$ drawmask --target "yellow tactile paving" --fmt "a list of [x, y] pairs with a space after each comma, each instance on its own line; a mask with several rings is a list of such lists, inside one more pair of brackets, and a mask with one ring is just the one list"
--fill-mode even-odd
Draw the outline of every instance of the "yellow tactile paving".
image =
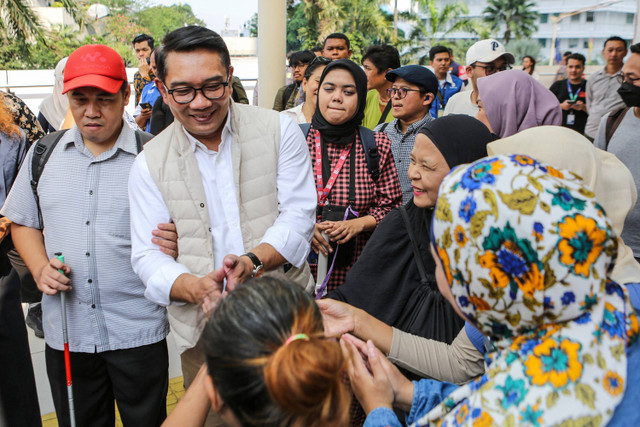
[[[183, 385], [183, 377], [177, 377], [169, 380], [169, 384], [167, 396], [167, 414], [171, 413], [179, 400], [184, 394], [185, 391]], [[43, 427], [58, 427], [58, 424], [55, 412], [42, 416], [42, 421]], [[116, 404], [116, 420], [115, 427], [123, 427]]]

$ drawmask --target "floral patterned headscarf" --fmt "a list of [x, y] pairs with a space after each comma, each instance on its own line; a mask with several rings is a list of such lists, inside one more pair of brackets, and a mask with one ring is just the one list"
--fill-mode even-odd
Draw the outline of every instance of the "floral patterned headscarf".
[[570, 172], [543, 165], [528, 156], [513, 155], [486, 158], [451, 172], [442, 183], [435, 211], [433, 232], [436, 248], [458, 307], [475, 326], [493, 340], [496, 350], [488, 356], [488, 369], [483, 377], [457, 390], [443, 403], [420, 420], [417, 424], [476, 425], [553, 425], [561, 423], [603, 425], [610, 419], [616, 406], [622, 399], [627, 372], [626, 347], [637, 335], [638, 323], [625, 289], [608, 278], [616, 252], [617, 243], [612, 226], [591, 190]]

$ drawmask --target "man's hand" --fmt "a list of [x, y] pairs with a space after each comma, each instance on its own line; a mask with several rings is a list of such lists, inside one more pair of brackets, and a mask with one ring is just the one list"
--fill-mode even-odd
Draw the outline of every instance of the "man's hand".
[[144, 129], [147, 123], [147, 122], [150, 118], [152, 113], [152, 109], [146, 109], [142, 108], [140, 115], [135, 116], [135, 120], [138, 125], [141, 129]]
[[141, 75], [141, 77], [145, 78], [149, 77], [149, 72], [151, 69], [150, 65], [147, 62], [146, 58], [142, 57], [140, 58], [139, 59], [139, 64], [138, 68]]
[[[382, 365], [382, 359], [389, 363], [386, 358], [373, 348], [367, 352], [365, 360], [354, 344], [342, 338], [340, 344], [344, 355], [348, 360], [347, 367], [347, 371], [350, 381], [351, 387], [358, 400], [367, 414], [379, 407], [385, 407], [392, 409], [394, 398], [394, 392], [390, 381]], [[366, 362], [368, 362], [368, 368]]]
[[176, 280], [171, 288], [170, 297], [171, 301], [182, 301], [200, 305], [204, 302], [207, 297], [215, 299], [215, 296], [222, 293], [224, 282], [224, 273], [223, 269], [219, 269], [201, 277], [197, 277], [187, 273], [180, 275]]
[[[48, 295], [54, 295], [61, 291], [65, 292], [72, 289], [70, 285], [71, 280], [67, 276], [71, 270], [69, 266], [61, 262], [57, 257], [53, 257], [37, 271], [35, 278], [38, 289], [42, 292]], [[66, 274], [61, 274], [58, 269], [62, 270]]]
[[227, 286], [229, 291], [233, 291], [238, 286], [250, 278], [251, 278], [254, 266], [250, 258], [246, 256], [240, 256], [229, 254], [223, 258], [223, 267], [227, 281]]
[[346, 333], [355, 331], [356, 322], [356, 308], [348, 304], [338, 301], [330, 299], [325, 299], [316, 301], [321, 313], [326, 337], [339, 337]]
[[322, 233], [330, 227], [329, 221], [322, 222], [324, 223], [315, 224], [315, 230], [313, 238], [312, 237], [311, 247], [315, 253], [321, 252], [324, 256], [328, 256], [329, 253], [333, 251], [330, 244], [326, 241], [322, 235]]
[[178, 243], [177, 245], [178, 237], [175, 223], [158, 223], [158, 228], [152, 231], [153, 236], [152, 241], [154, 244], [158, 245], [161, 251], [175, 259], [177, 258], [178, 254]]
[[587, 108], [585, 103], [582, 101], [576, 101], [572, 108], [575, 110], [580, 111], [585, 111], [586, 113]]
[[[209, 319], [211, 315], [215, 310], [224, 296], [222, 292], [223, 286], [215, 289], [210, 293], [204, 297], [201, 306], [205, 316]], [[222, 284], [224, 280], [225, 276], [224, 270], [225, 269], [221, 268], [209, 274], [212, 280], [216, 282]]]
[[567, 111], [571, 109], [573, 104], [570, 103], [569, 100], [564, 100], [560, 105], [562, 110]]

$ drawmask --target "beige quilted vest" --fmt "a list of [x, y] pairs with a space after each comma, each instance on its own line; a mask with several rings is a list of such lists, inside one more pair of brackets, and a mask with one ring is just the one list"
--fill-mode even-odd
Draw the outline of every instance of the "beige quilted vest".
[[[162, 194], [177, 228], [179, 252], [177, 261], [189, 268], [194, 275], [201, 277], [214, 270], [214, 264], [210, 222], [205, 193], [195, 155], [180, 123], [175, 122], [144, 146], [144, 150], [150, 173]], [[281, 135], [279, 114], [274, 111], [231, 102], [232, 156], [236, 194], [239, 207], [240, 223], [245, 252], [256, 247], [267, 230], [275, 221], [279, 214], [277, 192], [277, 164]], [[170, 323], [180, 353], [195, 346], [207, 321], [200, 307], [194, 304], [170, 305], [168, 310]], [[302, 270], [293, 268], [287, 273], [287, 277], [309, 290], [313, 288], [309, 268], [306, 263]]]

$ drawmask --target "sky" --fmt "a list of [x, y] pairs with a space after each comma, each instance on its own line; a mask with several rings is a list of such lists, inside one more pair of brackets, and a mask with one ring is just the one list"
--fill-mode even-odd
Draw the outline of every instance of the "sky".
[[209, 28], [219, 33], [225, 26], [225, 18], [229, 19], [231, 29], [238, 29], [256, 13], [258, 9], [258, 0], [160, 0], [154, 0], [153, 3], [164, 5], [169, 5], [181, 3], [190, 5], [195, 15], [206, 23]]

